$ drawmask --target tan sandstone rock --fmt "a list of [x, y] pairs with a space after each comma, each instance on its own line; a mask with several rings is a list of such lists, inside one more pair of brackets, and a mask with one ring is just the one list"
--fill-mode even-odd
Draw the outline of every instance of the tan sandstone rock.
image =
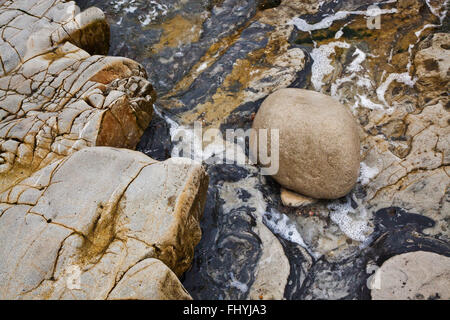
[[[198, 221], [202, 215], [208, 181], [202, 166], [190, 160], [174, 158], [163, 162], [158, 162], [138, 152], [104, 147], [95, 147], [84, 149], [46, 167], [0, 195], [0, 271], [0, 299], [93, 299], [122, 298], [151, 299], [168, 298], [189, 298], [174, 274], [181, 275], [189, 266], [193, 257], [194, 247], [202, 237]], [[137, 283], [142, 283], [141, 288], [126, 288]]]
[[0, 299], [191, 299], [177, 278], [191, 265], [194, 248], [201, 236], [199, 221], [203, 208], [208, 178], [200, 165], [184, 158], [158, 162], [138, 152], [97, 146], [134, 148], [151, 119], [155, 93], [142, 66], [130, 59], [92, 55], [108, 53], [109, 29], [102, 11], [94, 7], [80, 13], [75, 3], [58, 0], [19, 0], [0, 2], [0, 182]]
[[418, 80], [415, 85], [427, 99], [431, 99], [438, 95], [443, 88], [448, 91], [450, 75], [449, 71], [450, 61], [450, 56], [449, 52], [450, 48], [450, 34], [442, 33], [436, 33], [429, 42], [423, 43], [422, 46], [430, 45], [428, 47], [420, 50], [415, 57], [414, 63], [416, 68], [416, 73]]
[[134, 148], [151, 119], [155, 94], [151, 85], [145, 78], [147, 73], [138, 63], [125, 58], [92, 56], [88, 53], [106, 53], [108, 48], [109, 30], [104, 14], [98, 9], [92, 8], [81, 13], [73, 2], [42, 0], [24, 1], [6, 1], [0, 5], [0, 30], [3, 36], [0, 40], [0, 57], [2, 68], [0, 72], [0, 192], [24, 179], [35, 171], [80, 149], [94, 145]]
[[281, 194], [280, 194], [282, 202], [284, 206], [295, 207], [302, 207], [316, 202], [316, 200], [311, 198], [306, 197], [286, 189], [282, 188], [281, 189]]
[[[150, 298], [156, 300], [190, 300], [191, 298], [179, 281], [175, 274], [160, 261], [156, 259], [151, 258], [144, 260], [131, 268], [124, 276], [109, 295], [108, 299], [113, 300], [120, 299], [133, 300], [145, 298]], [[148, 279], [155, 279], [149, 282]]]
[[[342, 105], [330, 97], [317, 92], [300, 89], [282, 89], [268, 96], [261, 106], [254, 120], [253, 127], [254, 133], [261, 129], [279, 129], [279, 172], [273, 176], [282, 186], [312, 198], [336, 199], [345, 195], [354, 187], [358, 177], [360, 157], [360, 146], [357, 125], [351, 113]], [[256, 135], [252, 134], [250, 142], [252, 153], [256, 155], [255, 143]], [[268, 139], [268, 150], [274, 147], [270, 145], [270, 139]]]
[[430, 299], [439, 299], [446, 300], [450, 299], [450, 258], [445, 256], [423, 251], [418, 251], [395, 256], [389, 259], [379, 268], [371, 279], [370, 283], [372, 299], [377, 300], [402, 300], [411, 299], [415, 300]]

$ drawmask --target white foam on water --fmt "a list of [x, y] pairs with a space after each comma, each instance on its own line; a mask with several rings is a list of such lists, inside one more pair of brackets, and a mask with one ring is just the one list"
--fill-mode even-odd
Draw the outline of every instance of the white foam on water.
[[[445, 9], [441, 16], [439, 13], [439, 9], [441, 8], [437, 8], [431, 5], [430, 0], [425, 0], [426, 3], [432, 14], [439, 18], [440, 19], [440, 23], [442, 24], [444, 19], [447, 13], [447, 9], [446, 11]], [[448, 0], [446, 0], [442, 5], [443, 8], [446, 8]]]
[[275, 234], [286, 240], [299, 245], [305, 249], [313, 256], [317, 259], [321, 255], [311, 251], [304, 241], [303, 238], [299, 232], [296, 227], [296, 222], [291, 220], [287, 215], [283, 214], [272, 208], [268, 211], [267, 204], [262, 193], [257, 189], [257, 197], [255, 197], [257, 204], [256, 206], [259, 218], [270, 231]]
[[331, 210], [330, 215], [331, 220], [338, 225], [341, 231], [348, 237], [353, 240], [361, 242], [365, 242], [373, 231], [369, 224], [369, 215], [367, 211], [364, 207], [358, 207], [357, 209], [353, 209], [351, 205], [351, 201], [350, 196], [347, 196], [347, 202], [343, 204], [342, 203], [334, 202], [326, 206]]
[[397, 9], [384, 9], [361, 11], [340, 11], [332, 15], [326, 17], [319, 22], [314, 24], [310, 24], [305, 20], [297, 17], [292, 19], [288, 24], [290, 25], [294, 25], [298, 28], [296, 29], [306, 32], [329, 28], [335, 21], [344, 19], [351, 15], [363, 15], [369, 17], [375, 17], [384, 14], [396, 13]]
[[419, 30], [415, 32], [416, 37], [419, 38], [423, 31], [429, 28], [436, 27], [438, 27], [438, 25], [432, 24], [428, 24], [424, 26], [423, 25], [422, 29]]
[[151, 10], [147, 10], [145, 15], [144, 18], [140, 17], [141, 24], [145, 26], [149, 24], [153, 21], [160, 16], [164, 16], [167, 15], [169, 9], [167, 5], [159, 3], [155, 1], [148, 1], [151, 6]]
[[280, 236], [284, 239], [297, 244], [301, 246], [311, 253], [308, 247], [304, 241], [301, 235], [297, 229], [294, 222], [286, 215], [282, 214], [272, 208], [270, 211], [266, 211], [264, 215], [264, 222], [272, 231]]
[[357, 95], [357, 96], [359, 100], [359, 105], [361, 105], [363, 107], [373, 110], [383, 110], [385, 109], [383, 105], [375, 103], [371, 100], [365, 95]]
[[310, 24], [305, 20], [297, 17], [292, 19], [288, 24], [291, 25], [295, 25], [297, 29], [306, 32], [328, 28], [332, 25], [334, 21], [339, 20], [345, 19], [348, 15], [345, 11], [341, 11], [334, 14], [336, 15], [329, 16], [323, 19], [319, 22], [315, 24]]
[[347, 72], [358, 72], [363, 70], [363, 68], [361, 65], [361, 63], [365, 60], [367, 56], [366, 53], [365, 53], [358, 48], [357, 47], [354, 53], [353, 52], [353, 57], [357, 56], [356, 57], [346, 68]]
[[338, 98], [339, 98], [339, 96], [337, 91], [340, 85], [341, 85], [345, 83], [352, 82], [352, 83], [354, 82], [354, 78], [358, 76], [356, 74], [352, 74], [352, 75], [336, 79], [336, 80], [331, 86], [331, 96]]
[[118, 1], [113, 1], [113, 7], [115, 10], [119, 10], [123, 8], [122, 7], [123, 5], [128, 3], [132, 4], [135, 0], [116, 0]]
[[356, 111], [359, 106], [359, 103], [356, 98], [354, 103], [350, 108], [351, 112], [355, 115], [356, 115]]
[[[361, 94], [357, 95], [353, 107], [354, 111], [359, 106], [373, 110], [386, 110], [387, 114], [395, 110], [386, 102], [385, 95], [387, 90], [393, 81], [401, 82], [411, 87], [414, 86], [416, 79], [412, 79], [410, 73], [412, 66], [412, 51], [415, 45], [410, 45], [408, 49], [409, 53], [409, 60], [407, 66], [407, 72], [390, 74], [387, 78], [376, 90], [377, 98], [375, 102], [366, 95]], [[310, 54], [313, 60], [311, 82], [316, 91], [320, 91], [325, 84], [323, 79], [332, 73], [334, 69], [330, 55], [332, 55], [337, 47], [344, 48], [349, 48], [351, 45], [345, 42], [336, 41], [317, 47], [315, 47]], [[397, 9], [383, 9], [377, 8], [364, 11], [340, 11], [332, 15], [327, 16], [320, 21], [314, 24], [309, 24], [306, 20], [299, 18], [292, 19], [289, 24], [295, 25], [297, 29], [306, 32], [328, 28], [336, 21], [344, 19], [352, 15], [362, 15], [368, 17], [372, 17], [387, 14], [397, 13]], [[345, 72], [351, 74], [336, 80], [331, 86], [331, 95], [336, 98], [340, 98], [338, 90], [340, 85], [347, 82], [354, 82], [359, 87], [364, 87], [369, 90], [374, 90], [374, 85], [370, 79], [363, 75], [364, 69], [362, 64], [370, 54], [365, 53], [361, 49], [356, 48], [353, 61], [347, 67]], [[425, 29], [436, 26], [430, 24], [425, 26], [420, 30], [415, 33], [418, 38]], [[429, 0], [427, 0], [427, 4], [435, 15], [439, 16], [438, 9], [431, 6]], [[341, 28], [335, 35], [335, 39], [340, 39], [343, 33]], [[383, 2], [386, 3], [395, 3], [395, 0]], [[391, 51], [389, 61], [392, 59], [393, 51]], [[439, 18], [443, 19], [442, 14]]]
[[129, 6], [131, 7], [127, 7], [123, 9], [124, 12], [129, 13], [133, 13], [139, 8], [136, 6]]
[[151, 22], [154, 18], [150, 15], [146, 15], [144, 20], [140, 22], [142, 23], [141, 24], [145, 26], [151, 23]]
[[[408, 48], [409, 58], [408, 56], [407, 72], [410, 73], [411, 71], [412, 63], [413, 63], [412, 59], [413, 55], [412, 50], [413, 49], [415, 45], [414, 44], [410, 44]], [[416, 42], [417, 43], [419, 40]]]
[[383, 102], [387, 107], [389, 105], [388, 104], [385, 99], [385, 94], [388, 88], [393, 81], [397, 81], [398, 82], [403, 83], [411, 87], [413, 87], [416, 81], [416, 79], [412, 79], [409, 73], [405, 72], [406, 73], [393, 73], [389, 74], [388, 78], [378, 87], [376, 91], [377, 95], [379, 101]]
[[338, 31], [337, 31], [335, 35], [335, 39], [338, 39], [342, 37], [343, 33], [342, 29]]
[[[338, 90], [342, 84], [349, 83], [358, 87], [367, 89], [368, 90], [373, 90], [374, 85], [370, 79], [365, 73], [365, 68], [361, 65], [367, 58], [367, 57], [372, 55], [364, 52], [357, 47], [353, 54], [354, 60], [345, 68], [345, 72], [349, 74], [349, 75], [336, 79], [334, 83], [331, 84], [331, 96], [340, 99], [341, 98]], [[368, 99], [366, 95], [356, 95], [355, 103], [352, 108], [352, 111], [356, 110], [357, 107], [360, 106], [371, 109], [385, 109], [382, 105], [377, 104]]]
[[[152, 0], [147, 2], [146, 10], [142, 10], [145, 14], [139, 14], [138, 18], [142, 25], [145, 26], [149, 24], [153, 21], [160, 16], [164, 16], [167, 15], [169, 8], [167, 5], [159, 3], [160, 2]], [[113, 7], [116, 12], [122, 12], [134, 14], [139, 9], [139, 4], [134, 0], [118, 0], [110, 2]], [[122, 18], [121, 20], [118, 24], [122, 23]]]
[[360, 77], [356, 83], [359, 87], [364, 87], [368, 89], [372, 88], [373, 86], [373, 85], [372, 81], [368, 78], [364, 77]]
[[349, 48], [351, 46], [347, 43], [343, 42], [332, 42], [321, 46], [317, 48], [314, 48], [310, 54], [314, 61], [312, 66], [312, 70], [311, 81], [316, 91], [320, 91], [320, 90], [324, 84], [323, 82], [323, 78], [333, 72], [334, 68], [331, 63], [333, 61], [329, 58], [332, 53], [335, 53], [335, 47], [345, 48]]
[[358, 180], [362, 185], [366, 185], [375, 177], [376, 177], [379, 172], [378, 168], [376, 167], [370, 167], [363, 162], [361, 162], [360, 167], [360, 174]]
[[[171, 153], [171, 157], [183, 157], [198, 161], [218, 164], [227, 163], [246, 164], [250, 162], [245, 153], [245, 142], [242, 138], [238, 136], [238, 143], [227, 141], [218, 129], [209, 132], [215, 135], [208, 137], [204, 136], [206, 132], [199, 127], [200, 130], [195, 130], [195, 127], [191, 127], [180, 125], [168, 116], [164, 115], [155, 107], [155, 113], [166, 121], [169, 125], [169, 132], [173, 146]], [[203, 145], [203, 142], [208, 142], [208, 145]]]
[[207, 62], [202, 63], [197, 69], [197, 72], [201, 72], [206, 69], [208, 65]]
[[232, 272], [229, 273], [232, 281], [229, 283], [230, 287], [233, 287], [244, 293], [248, 292], [248, 286], [244, 283], [241, 282], [237, 280]]

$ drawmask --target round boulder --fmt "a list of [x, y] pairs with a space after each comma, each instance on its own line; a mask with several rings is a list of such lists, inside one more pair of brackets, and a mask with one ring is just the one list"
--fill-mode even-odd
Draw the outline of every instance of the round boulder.
[[[360, 143], [357, 124], [351, 113], [341, 104], [329, 96], [313, 91], [289, 88], [279, 90], [268, 96], [261, 106], [253, 122], [253, 130], [250, 139], [250, 152], [254, 155], [258, 155], [257, 137], [264, 134], [269, 137], [273, 129], [279, 129], [279, 170], [273, 176], [282, 186], [303, 195], [318, 199], [335, 199], [346, 195], [354, 186], [358, 178], [360, 165]], [[270, 154], [274, 155], [275, 146], [271, 146], [271, 138], [267, 138], [267, 146]], [[259, 129], [268, 129], [269, 135]]]

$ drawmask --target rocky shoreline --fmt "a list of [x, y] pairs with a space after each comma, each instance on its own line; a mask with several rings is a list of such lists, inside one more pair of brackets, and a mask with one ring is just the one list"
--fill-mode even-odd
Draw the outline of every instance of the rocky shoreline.
[[187, 159], [174, 159], [158, 162], [138, 152], [118, 148], [134, 148], [152, 118], [152, 105], [156, 96], [143, 68], [133, 60], [95, 55], [107, 52], [109, 38], [108, 25], [102, 12], [94, 7], [81, 13], [73, 2], [36, 0], [32, 1], [2, 1], [0, 11], [2, 37], [0, 92], [1, 97], [0, 152], [0, 244], [0, 289], [0, 299], [191, 299], [177, 278], [190, 266], [195, 246], [201, 238], [199, 220], [203, 212], [208, 178], [201, 165]]
[[[418, 282], [407, 286], [416, 294], [400, 296], [404, 299], [448, 299], [449, 229], [449, 122], [448, 97], [449, 65], [448, 2], [429, 0], [381, 1], [381, 29], [368, 29], [368, 7], [377, 1], [267, 1], [245, 0], [202, 1], [78, 0], [82, 13], [72, 2], [43, 0], [23, 1], [0, 1], [0, 21], [2, 26], [0, 96], [0, 263], [1, 298], [151, 299], [365, 299], [384, 297], [397, 298], [375, 287], [379, 278], [399, 276], [386, 270], [401, 268], [403, 254], [418, 252], [413, 260], [427, 266], [427, 252], [437, 253], [443, 262], [435, 277], [410, 277]], [[223, 133], [228, 129], [249, 129], [263, 101], [272, 93], [284, 88], [311, 89], [330, 96], [350, 110], [357, 121], [362, 160], [357, 183], [347, 196], [336, 200], [315, 200], [280, 197], [281, 187], [271, 176], [262, 176], [259, 166], [203, 162], [174, 158], [179, 144], [175, 138], [178, 132], [192, 128], [196, 120]], [[65, 281], [77, 272], [82, 289], [69, 290]], [[210, 156], [226, 160], [227, 155], [212, 145]], [[440, 284], [440, 292], [420, 290]], [[238, 152], [248, 155], [248, 145]], [[287, 202], [301, 202], [295, 206], [287, 206]], [[127, 58], [98, 56], [108, 54]]]

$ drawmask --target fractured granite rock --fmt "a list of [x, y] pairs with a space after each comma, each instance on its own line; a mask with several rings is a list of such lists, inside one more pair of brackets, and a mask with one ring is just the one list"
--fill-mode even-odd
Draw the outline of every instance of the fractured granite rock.
[[442, 88], [448, 88], [450, 76], [449, 72], [450, 68], [450, 57], [449, 53], [450, 47], [450, 34], [446, 33], [435, 33], [429, 41], [421, 42], [421, 50], [416, 54], [414, 64], [416, 68], [416, 73], [418, 80], [416, 86], [424, 96], [423, 101], [430, 100], [439, 95]]
[[[0, 194], [0, 263], [2, 272], [0, 276], [1, 299], [82, 299], [133, 298], [138, 299], [189, 298], [174, 274], [180, 276], [189, 266], [193, 256], [194, 246], [200, 241], [201, 231], [198, 222], [202, 214], [208, 179], [201, 165], [187, 159], [170, 159], [164, 162], [158, 162], [138, 152], [106, 147], [94, 147], [81, 150], [38, 171], [20, 183]], [[140, 288], [127, 288], [137, 283], [144, 283]]]
[[134, 149], [151, 119], [155, 93], [141, 65], [127, 58], [99, 56], [108, 52], [109, 28], [103, 13], [95, 7], [80, 13], [75, 3], [58, 0], [0, 1], [0, 139], [0, 299], [191, 299], [178, 278], [190, 266], [195, 246], [201, 238], [199, 219], [202, 214], [208, 179], [201, 165], [185, 159], [174, 159], [158, 162], [138, 152], [97, 146], [121, 147]]
[[[127, 272], [116, 286], [111, 292], [108, 297], [109, 300], [115, 300], [119, 299], [132, 300], [147, 298], [158, 300], [187, 300], [191, 298], [172, 271], [159, 260], [150, 258], [140, 262], [127, 271]], [[147, 280], [152, 279], [152, 281]]]
[[93, 8], [82, 13], [72, 2], [38, 0], [34, 1], [7, 1], [0, 6], [0, 29], [3, 35], [0, 41], [3, 71], [0, 78], [0, 192], [13, 185], [33, 172], [82, 148], [97, 145], [134, 148], [150, 120], [155, 94], [151, 85], [145, 78], [146, 73], [140, 65], [130, 59], [98, 56], [92, 56], [87, 52], [107, 52], [108, 28], [103, 12]]
[[46, 0], [17, 0], [13, 1], [2, 1], [0, 9], [0, 16], [2, 35], [0, 40], [2, 68], [0, 75], [4, 75], [9, 73], [22, 63], [36, 56], [49, 51], [53, 46], [69, 41], [73, 44], [88, 51], [92, 54], [107, 54], [109, 46], [109, 27], [105, 20], [103, 12], [97, 8], [91, 8], [81, 13], [79, 9], [74, 2], [68, 2], [61, 0], [50, 1]]

